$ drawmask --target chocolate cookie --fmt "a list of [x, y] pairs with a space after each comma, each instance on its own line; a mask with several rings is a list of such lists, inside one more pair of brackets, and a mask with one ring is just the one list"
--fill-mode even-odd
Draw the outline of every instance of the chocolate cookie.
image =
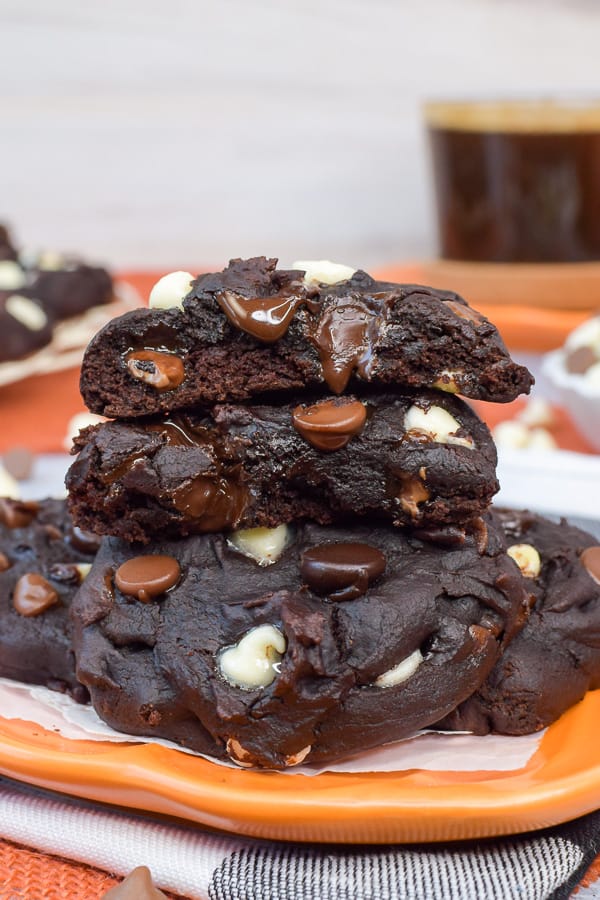
[[219, 405], [206, 414], [176, 414], [169, 418], [106, 423], [85, 430], [74, 443], [80, 454], [67, 475], [71, 513], [80, 527], [132, 541], [258, 526], [270, 526], [308, 517], [323, 524], [357, 515], [373, 515], [398, 525], [428, 525], [466, 522], [483, 514], [498, 486], [495, 476], [496, 451], [488, 429], [463, 401], [441, 392], [404, 393], [370, 394], [361, 401], [353, 397], [295, 400], [264, 405]]
[[333, 285], [303, 280], [303, 270], [276, 270], [276, 260], [262, 257], [248, 260], [233, 260], [223, 272], [198, 276], [180, 308], [134, 310], [106, 325], [89, 345], [82, 365], [81, 386], [83, 398], [91, 411], [113, 417], [132, 417], [208, 405], [216, 402], [245, 400], [270, 391], [293, 391], [316, 387], [339, 393], [356, 390], [358, 383], [439, 389], [485, 400], [508, 401], [529, 390], [533, 380], [529, 372], [511, 359], [495, 327], [455, 293], [414, 285], [399, 285], [377, 281], [361, 270]]
[[106, 269], [89, 265], [74, 259], [57, 257], [52, 268], [45, 268], [42, 257], [41, 266], [37, 266], [30, 271], [32, 294], [39, 298], [49, 316], [57, 320], [67, 319], [82, 314], [88, 309], [108, 303], [114, 299], [112, 278]]
[[[0, 332], [2, 336], [0, 343], [0, 363], [25, 357], [50, 343], [53, 330], [53, 319], [49, 317], [40, 301], [28, 295], [28, 291], [4, 290], [0, 289]], [[8, 260], [11, 266], [17, 264]], [[6, 263], [0, 262], [0, 267]]]
[[113, 727], [132, 734], [169, 737], [195, 750], [244, 765], [280, 768], [302, 762], [333, 760], [407, 735], [441, 717], [483, 682], [512, 633], [521, 626], [531, 600], [524, 577], [504, 551], [504, 535], [490, 522], [486, 551], [482, 553], [469, 535], [451, 550], [418, 540], [402, 531], [369, 523], [354, 528], [324, 527], [312, 524], [237, 532], [233, 536], [204, 535], [142, 547], [105, 537], [95, 564], [73, 604], [74, 638], [80, 680], [88, 687], [96, 710]]
[[87, 691], [76, 679], [73, 653], [71, 647], [69, 612], [70, 604], [94, 557], [99, 540], [73, 527], [64, 500], [49, 499], [38, 502], [23, 502], [0, 498], [0, 676], [28, 683], [41, 684], [58, 691], [67, 691], [80, 702], [87, 701]]
[[442, 721], [442, 727], [484, 734], [492, 731], [504, 734], [528, 734], [546, 727], [582, 698], [587, 690], [600, 687], [600, 546], [597, 538], [568, 524], [564, 519], [556, 523], [531, 513], [504, 510], [498, 512], [509, 542], [509, 551], [521, 567], [536, 597], [535, 605], [523, 630], [508, 647], [482, 687]]

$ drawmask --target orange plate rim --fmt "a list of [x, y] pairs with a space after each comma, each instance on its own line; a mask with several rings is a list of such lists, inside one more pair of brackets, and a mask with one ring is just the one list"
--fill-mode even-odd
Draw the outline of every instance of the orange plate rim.
[[87, 799], [183, 819], [209, 827], [255, 837], [286, 840], [367, 843], [403, 843], [480, 838], [538, 829], [569, 820], [600, 807], [600, 752], [594, 734], [600, 711], [600, 691], [590, 693], [545, 732], [538, 750], [523, 769], [510, 772], [435, 772], [418, 770], [396, 773], [326, 773], [310, 777], [232, 769], [158, 745], [78, 741], [68, 740], [29, 722], [0, 719], [0, 774], [28, 783]]

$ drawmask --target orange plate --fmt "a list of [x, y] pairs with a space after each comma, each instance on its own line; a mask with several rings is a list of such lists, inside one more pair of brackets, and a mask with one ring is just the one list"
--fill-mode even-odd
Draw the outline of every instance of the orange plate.
[[600, 807], [600, 748], [597, 741], [597, 723], [600, 717], [600, 691], [591, 693], [546, 731], [540, 747], [525, 768], [509, 773], [480, 772], [460, 773], [413, 770], [404, 773], [326, 774], [310, 777], [231, 769], [157, 745], [122, 744], [67, 740], [28, 722], [0, 719], [0, 773], [39, 786], [93, 800], [179, 817], [211, 827], [264, 838], [308, 841], [365, 843], [443, 841], [491, 836], [542, 828], [571, 819]]

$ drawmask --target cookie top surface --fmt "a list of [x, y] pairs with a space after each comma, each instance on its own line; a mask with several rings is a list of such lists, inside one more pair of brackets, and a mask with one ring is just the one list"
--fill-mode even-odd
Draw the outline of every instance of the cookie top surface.
[[520, 572], [503, 550], [502, 536], [491, 525], [486, 552], [481, 555], [470, 537], [452, 551], [408, 537], [405, 533], [371, 524], [351, 529], [308, 524], [292, 529], [238, 533], [235, 546], [222, 535], [203, 535], [141, 548], [107, 537], [73, 607], [79, 679], [89, 687], [96, 710], [113, 726], [126, 732], [170, 737], [204, 753], [246, 764], [278, 768], [301, 761], [335, 759], [411, 733], [435, 720], [481, 683], [496, 660], [506, 637], [519, 625], [530, 598]]
[[113, 283], [109, 272], [104, 268], [90, 265], [75, 259], [59, 257], [52, 268], [34, 267], [29, 272], [31, 293], [39, 299], [50, 316], [58, 320], [67, 319], [82, 314], [88, 309], [108, 303], [113, 299]]
[[98, 540], [74, 528], [63, 500], [48, 499], [38, 502], [22, 502], [0, 498], [0, 675], [24, 682], [44, 684], [62, 690], [68, 689], [77, 699], [85, 699], [86, 693], [76, 679], [70, 639], [69, 610], [70, 604], [94, 557]]
[[598, 539], [563, 520], [555, 522], [527, 511], [499, 510], [497, 514], [505, 529], [509, 550], [519, 562], [537, 600], [523, 629], [508, 646], [483, 686], [446, 719], [443, 726], [485, 733], [491, 731], [510, 734], [525, 734], [540, 730], [553, 722], [589, 690], [600, 687], [600, 543]]
[[464, 402], [443, 392], [403, 392], [391, 394], [372, 392], [361, 400], [352, 396], [321, 398], [302, 397], [270, 404], [218, 405], [205, 414], [174, 414], [169, 418], [105, 423], [83, 432], [74, 445], [81, 452], [66, 477], [71, 511], [78, 524], [93, 532], [137, 540], [279, 524], [310, 517], [322, 524], [367, 514], [398, 525], [460, 524], [483, 514], [498, 486], [495, 476], [496, 451], [488, 429]]
[[422, 388], [433, 387], [486, 400], [507, 401], [530, 389], [532, 378], [528, 371], [512, 361], [495, 327], [454, 293], [416, 285], [399, 285], [376, 281], [360, 270], [338, 284], [305, 283], [303, 270], [277, 270], [275, 259], [232, 260], [224, 272], [199, 275], [179, 308], [134, 310], [106, 325], [90, 343], [82, 365], [81, 392], [91, 411], [113, 417], [131, 417], [251, 398], [267, 392], [319, 388], [340, 393], [364, 383]]

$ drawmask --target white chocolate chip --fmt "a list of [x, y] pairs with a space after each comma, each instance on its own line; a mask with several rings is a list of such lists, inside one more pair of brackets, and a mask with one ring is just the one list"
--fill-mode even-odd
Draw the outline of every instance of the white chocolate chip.
[[80, 581], [83, 582], [87, 577], [91, 569], [92, 565], [91, 563], [76, 563], [75, 567], [79, 573]]
[[541, 570], [541, 560], [540, 555], [536, 548], [529, 544], [515, 544], [508, 548], [507, 553], [517, 564], [525, 577], [536, 578], [539, 574]]
[[292, 264], [293, 270], [302, 270], [305, 272], [304, 279], [305, 286], [311, 286], [319, 283], [329, 285], [333, 285], [350, 279], [356, 270], [346, 265], [332, 262], [327, 260], [306, 260], [302, 261], [297, 261]]
[[15, 478], [0, 464], [0, 497], [6, 497], [12, 499], [20, 499], [20, 492], [19, 485]]
[[255, 627], [247, 632], [236, 645], [226, 648], [220, 652], [218, 660], [220, 672], [227, 681], [239, 687], [250, 690], [259, 687], [266, 687], [273, 681], [278, 673], [278, 666], [286, 648], [286, 639], [280, 630], [274, 626], [266, 624]]
[[261, 528], [243, 529], [232, 533], [228, 539], [228, 544], [244, 555], [256, 561], [259, 566], [269, 566], [277, 561], [290, 541], [292, 531], [284, 524], [273, 528]]
[[49, 271], [57, 271], [66, 267], [66, 260], [64, 256], [56, 251], [46, 250], [39, 253], [36, 261], [36, 265], [40, 270]]
[[435, 382], [433, 382], [432, 387], [452, 394], [459, 393], [459, 388], [456, 381], [456, 376], [460, 376], [462, 374], [460, 371], [456, 371], [444, 369], [440, 373]]
[[537, 428], [533, 428], [530, 432], [527, 447], [532, 449], [547, 450], [552, 450], [557, 449], [558, 445], [553, 436], [544, 428], [539, 427]]
[[0, 263], [0, 290], [12, 291], [22, 288], [26, 282], [26, 276], [24, 271], [18, 263], [12, 260], [2, 260]]
[[379, 687], [389, 687], [397, 685], [409, 679], [417, 670], [423, 660], [423, 656], [419, 648], [394, 667], [381, 675], [374, 681], [375, 685]]
[[457, 436], [456, 433], [461, 427], [459, 423], [453, 416], [440, 406], [433, 406], [424, 409], [413, 404], [405, 414], [404, 425], [406, 432], [413, 431], [431, 436], [435, 442], [463, 446], [474, 449], [473, 438]]
[[190, 290], [194, 276], [188, 272], [182, 271], [175, 271], [164, 276], [152, 287], [149, 297], [149, 307], [155, 309], [161, 309], [176, 308], [183, 309], [183, 300]]
[[89, 426], [95, 425], [106, 421], [105, 418], [91, 413], [83, 412], [75, 415], [69, 420], [65, 437], [63, 441], [63, 445], [66, 450], [70, 451], [72, 447], [73, 441], [78, 435], [80, 431]]
[[303, 762], [310, 752], [312, 748], [312, 745], [309, 745], [304, 748], [296, 753], [290, 755], [285, 758], [285, 765], [289, 767], [298, 765]]
[[48, 321], [47, 316], [43, 309], [35, 302], [31, 299], [17, 294], [13, 294], [5, 300], [5, 309], [11, 316], [31, 331], [39, 331], [45, 327]]
[[529, 400], [525, 406], [516, 417], [516, 419], [531, 428], [547, 426], [552, 426], [556, 420], [551, 406], [547, 401], [540, 397], [536, 397]]
[[500, 423], [493, 429], [492, 434], [495, 442], [498, 447], [513, 448], [517, 449], [527, 447], [530, 437], [529, 430], [523, 423], [511, 420], [507, 420]]

